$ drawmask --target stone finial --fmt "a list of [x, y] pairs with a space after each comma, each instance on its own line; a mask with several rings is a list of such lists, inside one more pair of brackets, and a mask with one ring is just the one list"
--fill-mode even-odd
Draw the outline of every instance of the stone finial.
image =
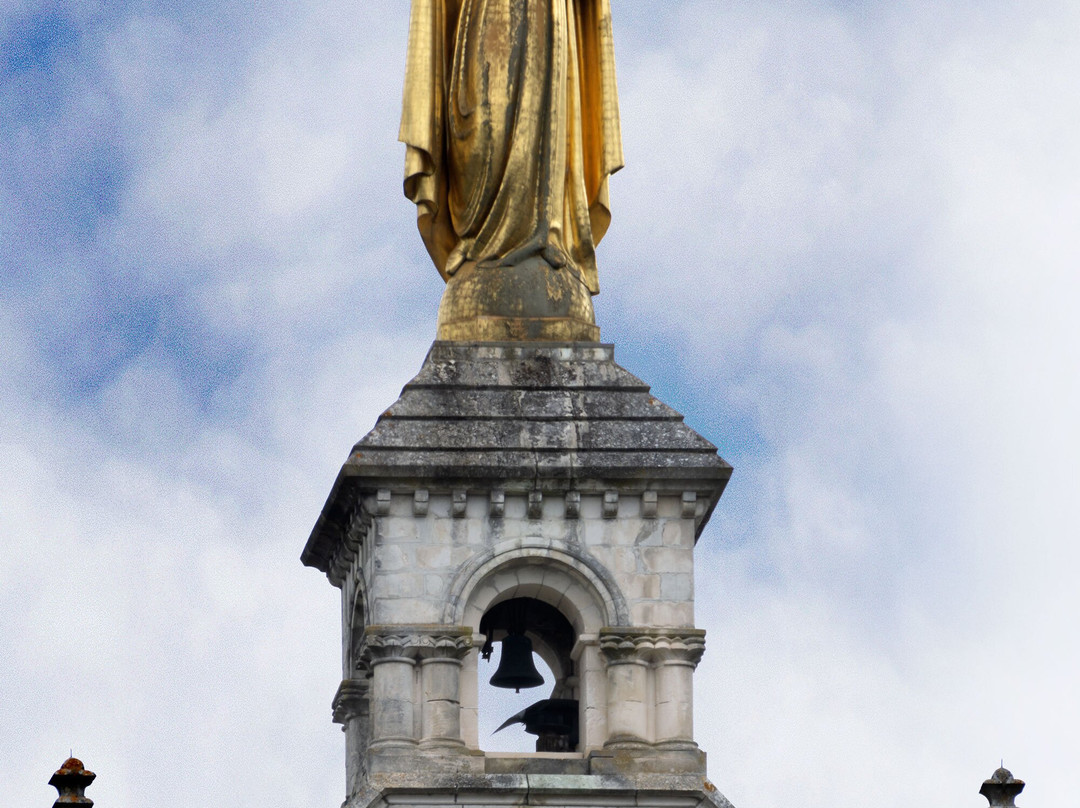
[[85, 769], [82, 762], [71, 756], [51, 777], [49, 784], [55, 787], [59, 793], [58, 798], [54, 804], [54, 808], [63, 808], [70, 805], [93, 806], [93, 800], [85, 796], [84, 791], [96, 777], [95, 773]]
[[1015, 779], [1007, 769], [1000, 767], [988, 780], [984, 781], [980, 790], [980, 794], [987, 798], [990, 808], [1009, 808], [1015, 805], [1014, 799], [1023, 789], [1025, 785], [1024, 781]]

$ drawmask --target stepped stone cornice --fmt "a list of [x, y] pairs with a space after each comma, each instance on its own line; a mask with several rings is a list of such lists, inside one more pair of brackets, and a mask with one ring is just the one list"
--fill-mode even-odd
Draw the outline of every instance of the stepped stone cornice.
[[[346, 541], [364, 495], [436, 491], [522, 493], [539, 492], [544, 495], [649, 494], [651, 504], [657, 493], [683, 496], [700, 529], [706, 523], [732, 472], [731, 466], [720, 457], [715, 446], [684, 423], [682, 415], [651, 395], [649, 386], [614, 362], [614, 346], [600, 343], [475, 343], [435, 342], [417, 376], [405, 386], [400, 397], [354, 447], [341, 470], [302, 555], [303, 563], [327, 572]], [[705, 505], [694, 514], [695, 501]]]

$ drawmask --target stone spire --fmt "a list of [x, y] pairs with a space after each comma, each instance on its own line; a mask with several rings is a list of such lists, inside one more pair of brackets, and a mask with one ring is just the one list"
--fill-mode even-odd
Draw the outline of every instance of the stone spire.
[[49, 783], [58, 790], [59, 794], [58, 798], [54, 804], [54, 808], [64, 808], [71, 805], [87, 806], [88, 808], [94, 804], [92, 799], [85, 796], [85, 790], [95, 778], [96, 774], [85, 769], [82, 762], [71, 756], [52, 776]]
[[1023, 789], [1025, 785], [1024, 781], [1015, 779], [1010, 771], [1001, 766], [988, 780], [984, 781], [980, 790], [980, 794], [987, 798], [990, 808], [1010, 808], [1015, 806], [1015, 798]]

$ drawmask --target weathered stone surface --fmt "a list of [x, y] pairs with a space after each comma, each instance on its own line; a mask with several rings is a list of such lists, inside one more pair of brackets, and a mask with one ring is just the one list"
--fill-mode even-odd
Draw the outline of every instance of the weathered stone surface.
[[[455, 805], [631, 806], [731, 808], [705, 779], [705, 757], [693, 738], [693, 672], [704, 648], [704, 633], [693, 626], [693, 554], [696, 541], [732, 472], [710, 443], [685, 425], [680, 414], [650, 396], [647, 385], [615, 364], [611, 346], [595, 344], [435, 344], [420, 372], [349, 455], [304, 551], [303, 562], [324, 571], [343, 596], [343, 685], [335, 701], [335, 715], [347, 732], [348, 807]], [[484, 755], [478, 733], [480, 653], [485, 641], [484, 619], [505, 601], [519, 598], [552, 608], [564, 619], [569, 638], [540, 624], [533, 626], [535, 646], [554, 675], [550, 698], [572, 698], [580, 706], [573, 754]]]
[[436, 491], [535, 491], [565, 499], [567, 493], [599, 492], [609, 494], [667, 491], [687, 496], [700, 533], [732, 472], [711, 443], [684, 424], [681, 414], [651, 396], [647, 385], [614, 362], [613, 346], [589, 343], [436, 343], [415, 378], [405, 387], [399, 400], [382, 415], [373, 430], [356, 444], [343, 467], [302, 555], [304, 563], [328, 572], [348, 529], [348, 518], [361, 496], [376, 489], [388, 498], [392, 490], [411, 491], [410, 509], [424, 511]]
[[[546, 806], [550, 808], [712, 808], [732, 808], [731, 803], [706, 779], [699, 774], [664, 773], [635, 770], [620, 771], [617, 764], [610, 760], [602, 767], [610, 770], [602, 773], [593, 768], [587, 773], [578, 773], [582, 763], [597, 764], [597, 760], [551, 760], [537, 768], [557, 769], [562, 763], [566, 772], [461, 774], [455, 775], [418, 772], [408, 775], [374, 775], [364, 788], [351, 796], [343, 808], [372, 808], [380, 804], [410, 808], [414, 806], [454, 806]], [[505, 759], [502, 765], [510, 768], [536, 766], [539, 761]]]

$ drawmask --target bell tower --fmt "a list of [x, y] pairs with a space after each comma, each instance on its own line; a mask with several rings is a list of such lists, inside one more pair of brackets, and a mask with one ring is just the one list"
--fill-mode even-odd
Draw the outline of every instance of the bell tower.
[[[694, 547], [732, 472], [711, 444], [684, 424], [682, 416], [652, 396], [647, 385], [615, 363], [613, 346], [592, 342], [435, 342], [418, 374], [347, 457], [304, 550], [302, 562], [323, 571], [342, 596], [343, 680], [333, 702], [333, 716], [347, 734], [347, 808], [385, 805], [698, 806], [730, 806], [706, 778], [705, 755], [694, 740], [692, 676], [705, 648], [704, 631], [694, 627]], [[534, 654], [544, 661], [555, 679], [535, 688], [537, 702], [517, 717], [536, 738], [536, 753], [486, 755], [478, 737], [478, 683], [481, 676], [513, 689], [536, 686]], [[483, 659], [501, 642], [503, 659], [497, 671]]]

